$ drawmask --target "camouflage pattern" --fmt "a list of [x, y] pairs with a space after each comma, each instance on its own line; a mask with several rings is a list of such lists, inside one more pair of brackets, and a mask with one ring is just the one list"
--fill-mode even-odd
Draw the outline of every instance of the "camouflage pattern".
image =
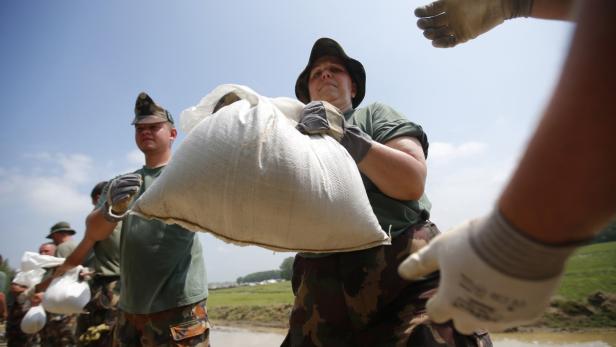
[[145, 92], [141, 92], [138, 96], [136, 100], [134, 112], [135, 113], [135, 117], [132, 124], [144, 124], [162, 122], [168, 122], [173, 124], [174, 120], [169, 112], [161, 106], [155, 103], [151, 97]]
[[34, 336], [26, 334], [21, 330], [20, 325], [21, 321], [26, 313], [23, 303], [18, 302], [18, 300], [14, 299], [9, 301], [8, 306], [8, 315], [5, 327], [5, 337], [7, 341], [7, 347], [15, 347], [30, 346]]
[[76, 317], [75, 315], [69, 315], [57, 314], [46, 312], [47, 316], [47, 322], [39, 334], [41, 341], [40, 347], [61, 347], [76, 346], [76, 340], [74, 332], [75, 331]]
[[398, 266], [408, 255], [424, 246], [440, 232], [431, 221], [410, 228], [392, 240], [392, 246], [381, 246], [361, 251], [334, 254], [326, 257], [311, 257], [295, 256], [292, 284], [295, 300], [290, 319], [290, 328], [282, 346], [424, 346], [493, 346], [489, 337], [484, 331], [468, 337], [457, 333], [450, 324], [437, 324], [430, 321], [425, 312], [425, 303], [433, 294], [438, 285], [438, 272], [420, 281], [411, 282], [402, 280], [397, 273]]
[[148, 315], [142, 314], [131, 314], [120, 311], [114, 335], [114, 345], [125, 347], [141, 346], [146, 347], [187, 346], [208, 347], [209, 343], [210, 326], [206, 306], [206, 299], [197, 303]]
[[117, 305], [119, 300], [119, 285], [117, 276], [97, 276], [90, 282], [91, 295], [91, 299], [84, 309], [87, 313], [78, 316], [76, 334], [79, 346], [110, 346], [113, 337], [112, 333], [118, 313]]

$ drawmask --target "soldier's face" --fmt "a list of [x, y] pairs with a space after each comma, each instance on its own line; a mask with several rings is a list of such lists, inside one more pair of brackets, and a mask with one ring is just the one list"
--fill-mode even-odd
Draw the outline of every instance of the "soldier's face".
[[356, 87], [351, 78], [343, 62], [340, 58], [332, 56], [325, 56], [316, 60], [308, 77], [308, 84], [311, 101], [326, 101], [337, 107], [344, 112], [352, 107], [352, 99], [356, 93]]
[[49, 255], [53, 256], [55, 252], [55, 248], [52, 245], [48, 244], [43, 244], [45, 245], [41, 245], [39, 249], [39, 254], [44, 255]]
[[162, 151], [169, 150], [173, 141], [177, 136], [177, 130], [171, 126], [168, 122], [159, 122], [161, 123], [141, 124], [135, 124], [135, 140], [138, 147], [144, 154]]

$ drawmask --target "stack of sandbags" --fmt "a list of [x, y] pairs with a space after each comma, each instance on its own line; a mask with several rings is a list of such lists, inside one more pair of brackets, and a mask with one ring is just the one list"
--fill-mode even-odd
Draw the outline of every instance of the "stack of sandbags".
[[181, 115], [182, 129], [189, 133], [161, 175], [136, 202], [132, 208], [132, 213], [148, 218], [155, 218], [168, 223], [177, 223], [192, 231], [207, 231], [226, 241], [242, 245], [258, 245], [269, 249], [287, 251], [332, 252], [363, 249], [390, 243], [390, 238], [381, 229], [369, 203], [357, 166], [342, 146], [333, 138], [321, 135], [305, 136], [295, 129], [304, 105], [298, 101], [287, 98], [269, 98], [261, 96], [247, 87], [235, 85], [222, 85], [203, 98], [197, 106], [186, 110]]

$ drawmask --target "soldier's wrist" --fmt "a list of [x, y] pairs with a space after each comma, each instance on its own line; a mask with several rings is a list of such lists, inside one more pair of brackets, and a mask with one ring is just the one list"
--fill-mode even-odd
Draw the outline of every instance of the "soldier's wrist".
[[480, 225], [470, 234], [470, 243], [477, 255], [501, 273], [517, 278], [529, 280], [545, 280], [562, 274], [566, 260], [580, 244], [558, 245], [549, 245], [533, 239], [514, 227], [499, 211], [495, 210], [487, 217], [482, 220]]

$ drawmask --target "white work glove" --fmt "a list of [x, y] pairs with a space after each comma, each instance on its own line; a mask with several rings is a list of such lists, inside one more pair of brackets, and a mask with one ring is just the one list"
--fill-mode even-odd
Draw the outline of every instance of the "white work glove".
[[433, 46], [443, 48], [451, 47], [475, 38], [502, 23], [506, 19], [510, 19], [518, 17], [528, 17], [532, 11], [533, 0], [439, 0], [424, 6], [418, 7], [415, 11], [415, 15], [420, 18], [417, 22], [417, 26], [424, 31], [424, 36], [432, 41]]
[[106, 220], [110, 222], [119, 222], [125, 217], [127, 213], [134, 196], [139, 192], [142, 182], [141, 176], [138, 174], [124, 174], [113, 179], [109, 184], [107, 191], [105, 205], [103, 208], [103, 214]]
[[538, 243], [521, 234], [510, 225], [499, 212], [495, 211], [490, 217], [472, 220], [438, 236], [425, 247], [408, 257], [399, 267], [399, 274], [406, 279], [412, 279], [420, 277], [440, 269], [440, 283], [436, 293], [427, 303], [427, 313], [433, 321], [440, 323], [452, 320], [456, 330], [464, 334], [468, 334], [480, 329], [499, 331], [531, 321], [540, 316], [549, 303], [550, 298], [558, 286], [566, 260], [576, 246], [550, 246]]

